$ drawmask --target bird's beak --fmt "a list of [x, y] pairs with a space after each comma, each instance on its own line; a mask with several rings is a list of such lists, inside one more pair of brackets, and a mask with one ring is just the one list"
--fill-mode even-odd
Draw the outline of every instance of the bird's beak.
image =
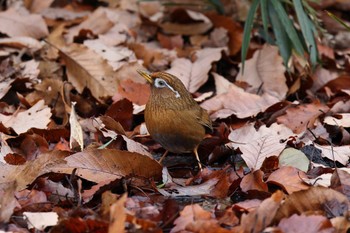
[[153, 80], [149, 72], [148, 72], [144, 70], [137, 70], [138, 73], [150, 83], [153, 83]]

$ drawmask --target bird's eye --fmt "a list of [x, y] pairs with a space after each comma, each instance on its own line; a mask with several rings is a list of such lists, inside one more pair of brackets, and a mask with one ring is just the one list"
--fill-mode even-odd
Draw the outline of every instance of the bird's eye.
[[154, 86], [158, 88], [162, 88], [166, 86], [167, 86], [167, 84], [165, 80], [158, 78], [157, 78], [154, 83], [156, 85]]

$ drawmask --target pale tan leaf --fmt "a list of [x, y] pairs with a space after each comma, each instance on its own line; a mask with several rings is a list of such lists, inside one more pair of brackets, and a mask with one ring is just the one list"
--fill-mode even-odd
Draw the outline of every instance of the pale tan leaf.
[[195, 221], [203, 220], [207, 220], [207, 221], [211, 219], [211, 213], [208, 211], [203, 209], [200, 205], [196, 204], [192, 205], [185, 206], [185, 207], [180, 213], [180, 215], [174, 222], [175, 227], [170, 231], [170, 233], [183, 232], [186, 228], [186, 226]]
[[102, 101], [106, 98], [112, 96], [116, 93], [117, 89], [117, 82], [118, 82], [116, 74], [110, 66], [97, 54], [91, 50], [82, 45], [77, 44], [73, 44], [61, 50], [61, 56], [64, 60], [66, 62], [68, 79], [78, 91], [79, 93], [83, 92], [84, 88], [88, 88], [96, 99]]
[[67, 42], [73, 42], [74, 36], [77, 36], [82, 29], [89, 30], [93, 32], [96, 35], [102, 34], [106, 32], [114, 26], [113, 22], [107, 17], [107, 13], [105, 11], [103, 7], [96, 9], [85, 21], [77, 26], [70, 29], [69, 30], [66, 36], [67, 40]]
[[30, 184], [39, 176], [49, 172], [51, 168], [56, 166], [61, 163], [65, 164], [64, 158], [68, 155], [68, 152], [58, 151], [51, 152], [45, 153], [39, 155], [37, 159], [27, 162], [23, 165], [16, 165], [18, 166], [0, 163], [0, 184], [5, 184], [3, 183], [9, 182], [16, 181], [17, 185], [16, 190], [23, 190], [26, 186]]
[[74, 143], [78, 143], [79, 147], [80, 145], [80, 150], [83, 151], [84, 147], [83, 132], [82, 128], [78, 120], [78, 117], [76, 113], [75, 108], [76, 102], [72, 102], [71, 109], [70, 118], [69, 116], [70, 130], [70, 147], [72, 150], [75, 146], [74, 147]]
[[263, 232], [264, 228], [270, 225], [273, 220], [276, 213], [282, 201], [284, 196], [283, 192], [278, 190], [279, 191], [274, 192], [271, 197], [266, 199], [260, 204], [258, 208], [252, 211], [247, 214], [243, 214], [241, 220], [240, 231], [238, 232], [247, 232], [254, 233]]
[[302, 171], [307, 172], [309, 168], [310, 162], [309, 160], [304, 153], [300, 150], [290, 147], [283, 150], [279, 157], [279, 165], [282, 166], [291, 166], [297, 168]]
[[324, 122], [325, 123], [329, 125], [331, 125], [341, 127], [350, 127], [350, 113], [343, 113], [339, 114], [336, 114], [336, 117], [330, 116], [325, 117]]
[[71, 174], [74, 169], [77, 168], [76, 174], [83, 178], [97, 183], [110, 180], [111, 181], [127, 176], [136, 176], [148, 178], [153, 178], [160, 181], [162, 172], [162, 166], [156, 161], [147, 156], [131, 152], [112, 149], [89, 149], [72, 155], [66, 158], [67, 165], [57, 166], [51, 169], [52, 172]]
[[58, 224], [58, 214], [55, 212], [23, 212], [23, 216], [25, 216], [28, 226], [29, 229], [35, 228], [36, 229], [42, 231], [47, 227], [49, 226], [53, 226]]
[[5, 46], [7, 46], [17, 48], [19, 49], [26, 48], [32, 53], [33, 53], [41, 49], [43, 46], [39, 41], [35, 39], [30, 37], [18, 36], [19, 37], [5, 38], [1, 38], [0, 41], [0, 45]]
[[346, 145], [347, 146], [330, 146], [314, 144], [314, 146], [322, 151], [322, 156], [327, 158], [333, 161], [337, 161], [344, 165], [348, 164], [350, 156], [350, 146]]
[[[56, 20], [63, 19], [67, 21], [72, 20], [73, 20], [87, 16], [90, 12], [84, 11], [75, 12], [62, 8], [45, 8], [41, 13], [45, 18], [52, 19], [58, 19]], [[35, 0], [38, 1], [42, 1], [40, 0]]]
[[44, 20], [40, 15], [32, 14], [23, 15], [17, 12], [11, 8], [6, 11], [0, 13], [0, 32], [9, 35], [10, 37], [23, 36], [31, 37], [37, 39], [43, 38], [49, 34], [48, 29]]
[[118, 70], [121, 66], [128, 62], [136, 62], [137, 60], [135, 55], [133, 51], [129, 50], [127, 47], [123, 46], [117, 46], [119, 47], [112, 46], [108, 46], [97, 40], [87, 40], [83, 42], [86, 46], [98, 54], [104, 59], [108, 62], [108, 64], [112, 67], [114, 71]]
[[241, 88], [233, 84], [229, 88], [228, 92], [216, 96], [210, 99], [203, 102], [201, 106], [208, 111], [212, 119], [221, 119], [226, 118], [234, 114], [241, 119], [257, 115], [260, 112], [262, 112], [275, 103], [280, 101], [274, 97], [267, 94], [263, 94], [263, 96], [253, 94], [246, 92]]
[[298, 106], [288, 108], [285, 115], [282, 115], [277, 118], [277, 122], [281, 124], [283, 124], [293, 130], [294, 133], [298, 134], [304, 132], [309, 128], [313, 129], [317, 119], [320, 115], [328, 111], [329, 109], [328, 105], [323, 104], [318, 101], [308, 104], [296, 105]]
[[[285, 68], [282, 57], [278, 53], [278, 48], [275, 46], [266, 45], [261, 49], [254, 53], [253, 58], [246, 61], [243, 75], [240, 71], [236, 79], [238, 81], [243, 81], [247, 83], [252, 87], [248, 89], [248, 93], [258, 93], [259, 90], [261, 90], [263, 94], [267, 94], [274, 97], [279, 100], [284, 99], [288, 90], [286, 83], [286, 79], [284, 74]], [[242, 67], [242, 64], [239, 65]]]
[[127, 194], [125, 193], [114, 203], [110, 206], [110, 222], [108, 232], [111, 233], [121, 233], [125, 232], [125, 225], [126, 217], [127, 217], [125, 209], [125, 205], [127, 198]]
[[214, 76], [216, 90], [216, 94], [218, 95], [226, 93], [229, 91], [232, 84], [231, 82], [226, 79], [222, 76], [214, 72], [212, 72], [213, 78]]
[[44, 100], [40, 100], [28, 110], [16, 112], [14, 115], [10, 116], [0, 114], [0, 120], [5, 127], [10, 127], [18, 134], [24, 133], [31, 128], [46, 129], [50, 121], [51, 113], [51, 109], [44, 104]]
[[199, 12], [197, 12], [190, 10], [185, 10], [185, 14], [193, 20], [197, 22], [193, 23], [188, 23], [184, 24], [168, 22], [162, 23], [159, 25], [163, 30], [166, 33], [170, 34], [191, 35], [195, 35], [204, 33], [208, 31], [213, 25], [209, 18], [203, 14]]
[[13, 213], [15, 208], [20, 206], [15, 196], [15, 192], [17, 187], [17, 182], [15, 181], [8, 181], [10, 182], [5, 182], [0, 184], [0, 197], [1, 195], [0, 204], [0, 222], [9, 222], [10, 219]]
[[304, 190], [309, 188], [309, 186], [305, 184], [303, 179], [307, 179], [307, 175], [303, 172], [301, 171], [296, 168], [288, 166], [283, 166], [277, 170], [271, 173], [271, 174], [266, 182], [271, 183], [282, 186], [287, 193], [290, 194], [297, 191]]
[[315, 211], [318, 212], [325, 212], [324, 214], [327, 216], [343, 216], [345, 212], [347, 212], [350, 206], [348, 198], [343, 194], [335, 190], [323, 187], [312, 187], [312, 186], [308, 189], [295, 192], [290, 195], [286, 197], [284, 201], [278, 210], [275, 217], [275, 221], [278, 222], [282, 219], [293, 215], [294, 214], [311, 213]]
[[225, 48], [205, 48], [195, 52], [196, 61], [192, 62], [185, 58], [178, 58], [173, 61], [170, 69], [165, 71], [176, 76], [182, 81], [189, 92], [193, 93], [199, 89], [208, 79], [208, 73], [212, 67], [211, 64], [216, 61], [218, 61], [221, 57], [221, 52], [225, 50]]
[[280, 154], [286, 145], [286, 141], [289, 137], [294, 135], [290, 129], [283, 125], [279, 125], [275, 123], [268, 127], [263, 124], [257, 131], [252, 123], [232, 131], [228, 137], [231, 142], [229, 145], [235, 148], [239, 148], [242, 153], [242, 157], [246, 163], [249, 168], [256, 170], [260, 168], [263, 162], [267, 157], [275, 155], [276, 156]]

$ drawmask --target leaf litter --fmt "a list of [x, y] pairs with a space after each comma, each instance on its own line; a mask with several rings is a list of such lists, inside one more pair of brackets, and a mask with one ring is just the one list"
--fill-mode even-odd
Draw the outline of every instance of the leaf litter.
[[[349, 230], [349, 176], [350, 138], [349, 131], [350, 92], [348, 50], [341, 44], [331, 47], [329, 43], [319, 44], [321, 65], [314, 70], [308, 69], [306, 62], [297, 57], [292, 58], [287, 72], [276, 47], [264, 44], [254, 36], [250, 45], [244, 73], [237, 55], [241, 49], [243, 24], [230, 17], [229, 13], [225, 16], [198, 8], [164, 5], [155, 1], [104, 1], [88, 2], [73, 1], [56, 5], [56, 1], [6, 2], [0, 13], [0, 120], [1, 146], [0, 157], [0, 230], [4, 232], [19, 232], [40, 231], [61, 232], [62, 227], [70, 232], [232, 232], [345, 232]], [[189, 91], [209, 113], [215, 130], [206, 136], [198, 150], [205, 167], [202, 171], [197, 171], [194, 156], [170, 153], [161, 165], [156, 161], [166, 151], [149, 137], [144, 122], [143, 110], [150, 93], [149, 88], [137, 73], [137, 69], [168, 72], [179, 77]], [[317, 9], [331, 9], [338, 12], [348, 8], [341, 0], [336, 5], [323, 3]], [[341, 29], [336, 30], [327, 20], [324, 27], [335, 36], [345, 34]], [[78, 147], [68, 145], [70, 141], [79, 141]], [[225, 9], [229, 12], [231, 3], [225, 3]]]

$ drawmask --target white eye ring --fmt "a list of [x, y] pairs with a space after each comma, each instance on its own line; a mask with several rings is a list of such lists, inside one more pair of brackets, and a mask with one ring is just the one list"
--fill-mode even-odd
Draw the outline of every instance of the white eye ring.
[[167, 86], [168, 86], [167, 82], [164, 80], [160, 78], [156, 78], [158, 79], [155, 79], [154, 83], [155, 87], [159, 88], [163, 88]]

